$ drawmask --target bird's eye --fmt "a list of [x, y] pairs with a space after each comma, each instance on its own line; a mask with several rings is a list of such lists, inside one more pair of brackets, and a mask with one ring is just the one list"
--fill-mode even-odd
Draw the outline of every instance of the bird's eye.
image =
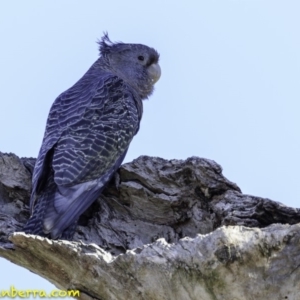
[[144, 61], [144, 56], [140, 56], [142, 55], [138, 56], [138, 58], [140, 61]]

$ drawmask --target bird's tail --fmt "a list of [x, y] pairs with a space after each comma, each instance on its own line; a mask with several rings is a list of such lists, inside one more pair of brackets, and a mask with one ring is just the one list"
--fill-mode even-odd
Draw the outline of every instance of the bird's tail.
[[[50, 202], [55, 200], [54, 199], [55, 191], [52, 190], [52, 192], [48, 190], [48, 192], [44, 193], [38, 197], [37, 202], [37, 204], [35, 205], [33, 214], [27, 222], [22, 231], [28, 234], [32, 234], [51, 238], [50, 234], [45, 233], [44, 230], [43, 226], [45, 214], [48, 206]], [[77, 220], [74, 222], [68, 227], [64, 230], [58, 238], [67, 240], [71, 240], [75, 232], [77, 225]]]
[[33, 234], [45, 237], [46, 235], [43, 230], [43, 221], [49, 199], [49, 192], [43, 194], [38, 197], [36, 205], [35, 205], [33, 214], [27, 222], [22, 231], [23, 231], [28, 234]]
[[[50, 234], [44, 232], [44, 221], [48, 205], [53, 205], [53, 204], [57, 188], [52, 177], [50, 177], [47, 184], [47, 188], [44, 192], [39, 195], [37, 195], [36, 204], [34, 208], [33, 213], [29, 220], [27, 222], [22, 231], [28, 234], [32, 234], [51, 238]], [[57, 238], [69, 240], [72, 239], [76, 229], [77, 224], [77, 220], [76, 220], [68, 226]]]

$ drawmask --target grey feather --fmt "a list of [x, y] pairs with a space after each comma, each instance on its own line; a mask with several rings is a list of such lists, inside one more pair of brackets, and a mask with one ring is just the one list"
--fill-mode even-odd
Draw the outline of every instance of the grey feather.
[[154, 83], [160, 78], [159, 55], [155, 50], [144, 45], [136, 44], [112, 43], [106, 34], [99, 43], [101, 56], [75, 85], [60, 95], [52, 105], [48, 118], [44, 137], [33, 173], [33, 188], [30, 203], [32, 215], [24, 229], [25, 232], [56, 238], [66, 238], [71, 236], [80, 215], [99, 197], [105, 186], [122, 163], [133, 137], [138, 132], [143, 111], [142, 100], [147, 98], [153, 91]]

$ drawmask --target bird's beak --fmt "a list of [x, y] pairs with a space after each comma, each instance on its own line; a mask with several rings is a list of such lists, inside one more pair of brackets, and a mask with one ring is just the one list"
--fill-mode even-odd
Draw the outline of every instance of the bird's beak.
[[148, 67], [148, 71], [149, 75], [153, 82], [154, 85], [159, 79], [161, 75], [161, 69], [159, 65], [160, 64], [155, 63], [153, 64]]

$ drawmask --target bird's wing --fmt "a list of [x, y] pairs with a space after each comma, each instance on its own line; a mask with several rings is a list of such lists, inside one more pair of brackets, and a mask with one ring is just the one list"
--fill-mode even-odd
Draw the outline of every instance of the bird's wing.
[[105, 174], [128, 147], [138, 127], [139, 121], [137, 110], [133, 97], [122, 80], [117, 77], [107, 79], [105, 84], [92, 99], [89, 105], [80, 114], [75, 117], [68, 117], [74, 121], [69, 123], [64, 128], [60, 137], [54, 148], [52, 167], [54, 171], [54, 181], [60, 187], [69, 187], [84, 182], [90, 181], [98, 178]]
[[[80, 93], [72, 90], [61, 95], [54, 104], [50, 112], [43, 144], [36, 164], [33, 185], [37, 191], [41, 182], [45, 182], [42, 177], [49, 175], [47, 170], [51, 168], [54, 173], [54, 180], [57, 186], [53, 203], [48, 207], [44, 224], [49, 231], [61, 231], [74, 221], [97, 197], [106, 183], [123, 161], [130, 142], [138, 127], [139, 119], [132, 95], [124, 86], [124, 82], [117, 77], [109, 76], [97, 84], [97, 88], [85, 87], [90, 92]], [[34, 202], [34, 197], [30, 200]]]
[[104, 74], [97, 80], [92, 80], [88, 77], [84, 77], [80, 80], [72, 87], [60, 95], [55, 101], [51, 107], [47, 121], [44, 137], [36, 162], [33, 174], [32, 183], [32, 191], [30, 203], [30, 208], [32, 213], [35, 203], [36, 197], [43, 190], [46, 185], [48, 176], [51, 171], [51, 167], [53, 155], [53, 149], [67, 127], [81, 119], [81, 116], [84, 112], [86, 107], [89, 107], [93, 99], [101, 98], [102, 101], [97, 101], [99, 111], [105, 104], [105, 98], [100, 96], [105, 90], [105, 85], [107, 81], [113, 81], [114, 77], [108, 74]]

